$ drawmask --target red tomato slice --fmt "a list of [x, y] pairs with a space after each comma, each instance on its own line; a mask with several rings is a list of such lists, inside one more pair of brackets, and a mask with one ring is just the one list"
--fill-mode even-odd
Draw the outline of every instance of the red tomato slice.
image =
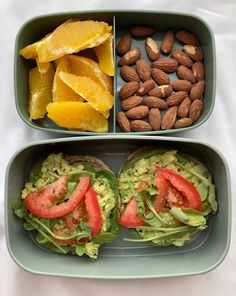
[[88, 223], [91, 228], [93, 238], [100, 230], [102, 225], [101, 209], [98, 201], [97, 195], [92, 186], [85, 194], [85, 204], [87, 212]]
[[126, 227], [136, 227], [141, 226], [146, 223], [138, 216], [138, 210], [137, 203], [134, 197], [133, 197], [126, 206], [121, 215], [119, 222], [122, 225]]
[[155, 184], [159, 192], [159, 193], [156, 197], [154, 203], [154, 207], [157, 213], [159, 213], [165, 206], [167, 202], [167, 198], [169, 187], [169, 185], [162, 173], [159, 171], [157, 171], [155, 177]]
[[139, 183], [139, 184], [136, 190], [136, 192], [140, 192], [144, 189], [149, 187], [149, 183], [147, 181], [143, 180]]
[[[76, 245], [77, 243], [77, 238], [66, 239], [64, 240], [65, 239], [60, 239], [53, 237], [52, 238], [53, 240], [58, 243], [64, 245]], [[65, 231], [57, 229], [56, 228], [53, 232], [57, 235], [63, 237], [65, 235]]]
[[29, 193], [24, 200], [25, 205], [30, 212], [40, 217], [45, 218], [55, 218], [64, 216], [75, 209], [79, 205], [83, 198], [89, 186], [90, 177], [86, 176], [82, 176], [79, 183], [75, 189], [70, 196], [68, 200], [59, 204], [55, 204], [55, 202], [65, 196], [67, 188], [67, 177], [62, 177], [53, 183], [46, 186], [35, 191]]
[[79, 221], [86, 220], [87, 222], [87, 214], [84, 200], [82, 200], [78, 207], [74, 210], [66, 215], [62, 218], [69, 230], [71, 230], [75, 227], [81, 222]]
[[[163, 175], [165, 179], [169, 181], [178, 192], [181, 193], [184, 201], [184, 206], [187, 207], [192, 208], [198, 211], [200, 211], [202, 207], [202, 203], [201, 198], [198, 192], [191, 182], [190, 182], [186, 179], [180, 175], [179, 175], [168, 169], [161, 167], [158, 166], [157, 169]], [[172, 193], [173, 195], [173, 189], [172, 191], [171, 195]]]

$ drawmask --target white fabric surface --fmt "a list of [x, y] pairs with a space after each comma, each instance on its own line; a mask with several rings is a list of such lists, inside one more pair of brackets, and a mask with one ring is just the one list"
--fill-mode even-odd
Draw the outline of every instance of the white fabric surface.
[[229, 164], [232, 182], [232, 193], [235, 194], [236, 165], [235, 158], [236, 144], [235, 129], [236, 125], [235, 78], [236, 60], [235, 56], [236, 42], [236, 0], [228, 0], [180, 0], [176, 1], [168, 0], [137, 0], [133, 1], [123, 0], [116, 1], [102, 0], [71, 1], [51, 0], [1, 0], [0, 17], [0, 83], [1, 87], [0, 94], [0, 134], [1, 138], [0, 151], [0, 296], [28, 295], [42, 296], [55, 295], [108, 295], [153, 295], [157, 294], [176, 295], [235, 295], [236, 281], [236, 221], [235, 216], [236, 202], [233, 195], [233, 211], [231, 246], [228, 255], [222, 264], [214, 270], [207, 274], [182, 278], [160, 279], [154, 279], [138, 281], [122, 281], [90, 280], [39, 276], [22, 271], [12, 260], [8, 254], [5, 241], [3, 211], [4, 183], [5, 168], [11, 155], [22, 145], [33, 141], [60, 136], [45, 133], [29, 128], [19, 117], [15, 108], [13, 82], [13, 59], [14, 43], [17, 31], [26, 20], [37, 15], [56, 12], [95, 9], [101, 10], [108, 9], [131, 9], [172, 10], [190, 12], [200, 16], [208, 22], [215, 35], [217, 58], [217, 81], [216, 102], [214, 110], [208, 121], [200, 127], [188, 132], [182, 133], [177, 136], [199, 139], [210, 143], [221, 150]]

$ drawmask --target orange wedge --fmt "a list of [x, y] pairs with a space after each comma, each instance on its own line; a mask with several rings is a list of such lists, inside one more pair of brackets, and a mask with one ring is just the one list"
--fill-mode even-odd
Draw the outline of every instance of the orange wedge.
[[71, 101], [58, 101], [60, 102], [55, 102], [48, 104], [47, 109], [48, 114], [47, 114], [49, 118], [55, 122], [59, 126], [71, 129], [76, 129], [85, 131], [100, 132], [108, 132], [108, 121], [87, 103]]

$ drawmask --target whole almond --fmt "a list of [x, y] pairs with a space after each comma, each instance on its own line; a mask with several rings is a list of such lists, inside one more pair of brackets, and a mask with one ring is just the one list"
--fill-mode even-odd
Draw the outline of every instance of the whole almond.
[[185, 91], [190, 92], [192, 88], [192, 83], [190, 81], [181, 79], [179, 80], [175, 80], [170, 82], [170, 84], [172, 87], [174, 91]]
[[140, 59], [141, 55], [141, 52], [139, 48], [135, 48], [130, 50], [125, 54], [125, 55], [121, 57], [118, 63], [119, 66], [127, 65], [131, 65], [135, 63], [136, 63], [136, 61]]
[[199, 46], [199, 42], [196, 36], [192, 33], [188, 31], [184, 30], [179, 30], [176, 34], [176, 38], [180, 41], [185, 44], [196, 46]]
[[133, 82], [129, 82], [122, 86], [119, 92], [119, 95], [122, 100], [127, 98], [135, 94], [139, 88], [139, 83], [135, 81], [131, 81]]
[[146, 52], [149, 58], [153, 61], [157, 60], [160, 56], [160, 51], [156, 42], [150, 37], [148, 37], [147, 39], [146, 37], [145, 46]]
[[130, 31], [132, 35], [133, 36], [137, 38], [143, 38], [151, 36], [155, 31], [156, 30], [152, 27], [147, 25], [135, 25], [137, 26], [133, 26]]
[[131, 130], [129, 121], [124, 112], [118, 112], [117, 115], [117, 121], [121, 129], [125, 132], [130, 132]]
[[143, 99], [143, 103], [144, 105], [150, 107], [148, 108], [153, 108], [166, 109], [168, 107], [167, 103], [163, 100], [154, 96], [148, 96]]
[[120, 74], [123, 79], [128, 82], [132, 81], [136, 81], [139, 82], [140, 80], [140, 79], [136, 71], [132, 68], [129, 66], [125, 65], [120, 68]]
[[190, 68], [191, 66], [192, 68], [193, 63], [189, 56], [186, 54], [181, 50], [177, 49], [173, 49], [171, 53], [171, 57], [175, 59], [178, 63], [178, 64], [183, 65]]
[[150, 96], [155, 96], [160, 98], [164, 98], [168, 96], [172, 93], [173, 90], [171, 85], [161, 85], [161, 86], [153, 88], [148, 94]]
[[201, 62], [203, 58], [203, 54], [201, 49], [199, 48], [201, 47], [198, 47], [190, 45], [184, 45], [183, 50], [192, 60], [196, 61]]
[[170, 83], [170, 79], [168, 75], [169, 74], [167, 74], [163, 71], [157, 68], [152, 68], [151, 70], [151, 74], [154, 81], [159, 85], [168, 85]]
[[179, 109], [175, 106], [174, 106], [170, 108], [164, 113], [164, 114], [162, 118], [161, 127], [164, 130], [172, 129], [175, 123], [177, 115], [177, 110]]
[[149, 80], [151, 77], [151, 71], [149, 63], [145, 60], [143, 59], [139, 59], [136, 63], [136, 71], [138, 74], [141, 80], [144, 81]]
[[170, 29], [164, 36], [164, 37], [162, 41], [161, 47], [161, 51], [166, 54], [168, 54], [172, 51], [174, 44], [174, 35], [172, 31]]
[[126, 33], [128, 34], [123, 35], [118, 42], [117, 47], [117, 53], [121, 56], [125, 54], [130, 50], [131, 46], [131, 37], [130, 33]]
[[149, 112], [149, 108], [146, 106], [139, 106], [135, 107], [131, 109], [126, 112], [126, 116], [131, 119], [142, 119], [146, 117], [147, 116]]
[[157, 108], [152, 108], [149, 113], [149, 117], [148, 115], [150, 125], [152, 126], [152, 129], [157, 131], [160, 130], [161, 124], [161, 114], [159, 109]]
[[191, 103], [192, 103], [191, 99], [188, 97], [184, 99], [179, 106], [178, 111], [178, 117], [181, 118], [187, 117], [189, 113]]
[[176, 92], [172, 94], [167, 98], [166, 102], [168, 106], [175, 106], [180, 104], [188, 95], [189, 94], [185, 91], [179, 91], [177, 92]]
[[174, 128], [178, 129], [179, 128], [184, 128], [190, 126], [192, 123], [192, 119], [187, 117], [179, 119], [175, 122], [174, 127]]
[[203, 63], [199, 62], [195, 62], [192, 67], [192, 71], [197, 82], [201, 80], [204, 80], [205, 74], [204, 66]]
[[205, 80], [202, 80], [198, 82], [192, 87], [190, 94], [190, 98], [193, 100], [200, 99], [204, 92], [205, 88]]
[[197, 99], [193, 101], [190, 107], [189, 116], [189, 118], [191, 118], [193, 123], [199, 118], [202, 113], [203, 109], [203, 102], [199, 99]]
[[152, 129], [151, 125], [148, 123], [142, 120], [134, 120], [130, 122], [130, 126], [133, 131], [138, 132], [142, 132], [151, 131]]
[[121, 105], [124, 110], [128, 110], [141, 104], [143, 99], [141, 98], [143, 97], [137, 96], [132, 96], [122, 101]]
[[172, 58], [161, 58], [153, 62], [153, 67], [156, 68], [157, 68], [167, 73], [171, 73], [176, 72], [178, 68], [178, 64], [176, 60]]
[[155, 85], [154, 81], [150, 79], [150, 80], [145, 81], [143, 84], [141, 84], [137, 92], [137, 95], [142, 96], [146, 95], [147, 93], [153, 89]]
[[181, 79], [187, 80], [191, 82], [192, 83], [196, 82], [195, 81], [195, 78], [191, 70], [185, 66], [183, 65], [182, 65], [178, 67], [177, 74]]

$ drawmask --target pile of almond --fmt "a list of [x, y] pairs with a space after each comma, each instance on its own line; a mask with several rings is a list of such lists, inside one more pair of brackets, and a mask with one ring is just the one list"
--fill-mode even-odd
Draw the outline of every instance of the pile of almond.
[[[135, 131], [137, 132], [165, 130], [183, 128], [189, 126], [198, 120], [203, 110], [203, 105], [202, 98], [205, 88], [203, 54], [196, 36], [188, 31], [184, 30], [180, 30], [175, 34], [171, 30], [165, 33], [159, 48], [158, 43], [151, 37], [154, 33], [155, 29], [149, 26], [133, 26], [129, 33], [122, 36], [118, 42], [117, 47], [117, 52], [120, 57], [118, 64], [120, 67], [120, 74], [124, 81], [124, 85], [119, 89], [119, 95], [123, 111], [117, 113], [117, 121], [121, 129], [125, 132]], [[142, 58], [141, 48], [132, 48], [132, 38], [143, 40], [147, 58]], [[182, 47], [174, 48], [176, 38]]]

